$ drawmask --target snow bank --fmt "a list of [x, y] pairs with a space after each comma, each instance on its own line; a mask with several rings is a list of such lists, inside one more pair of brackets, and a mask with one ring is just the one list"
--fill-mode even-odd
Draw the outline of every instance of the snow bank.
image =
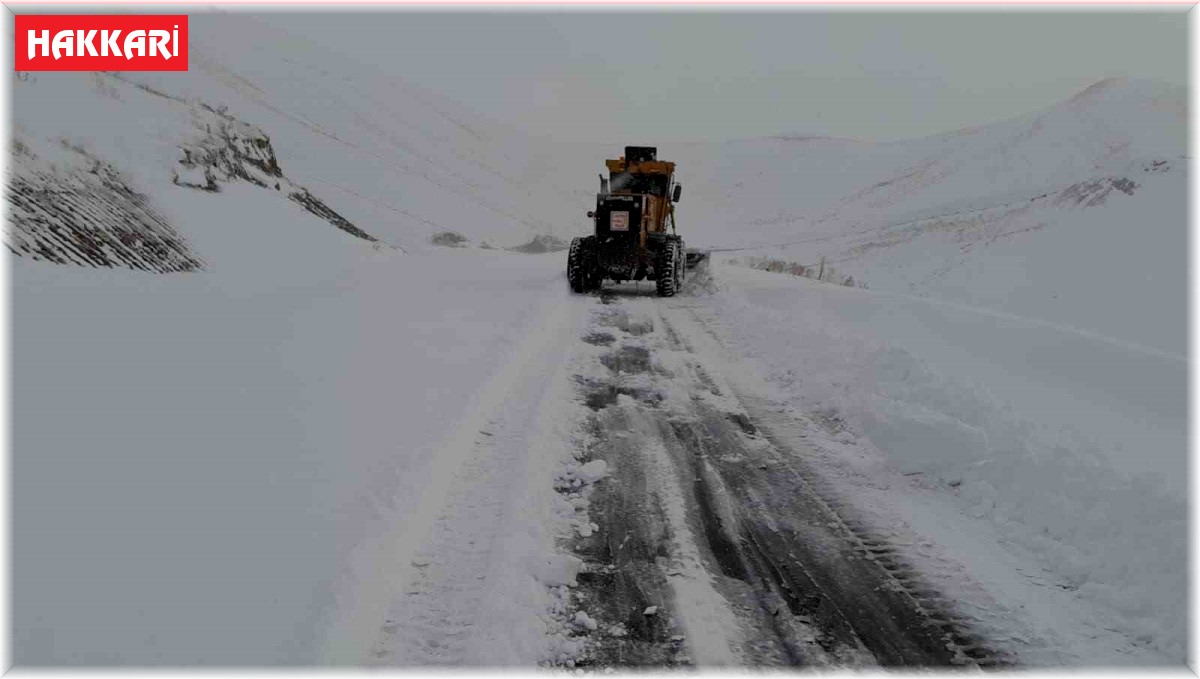
[[1186, 363], [1173, 357], [1048, 324], [898, 295], [852, 289], [726, 265], [719, 272], [723, 291], [711, 297], [715, 310], [705, 316], [736, 347], [754, 360], [783, 399], [820, 422], [835, 423], [840, 442], [856, 441], [869, 452], [845, 463], [856, 474], [875, 476], [882, 469], [942, 494], [964, 521], [981, 520], [991, 523], [1009, 547], [1051, 572], [1056, 585], [1099, 609], [1103, 620], [1172, 663], [1184, 661], [1186, 632], [1186, 488], [1187, 468]]
[[284, 229], [294, 237], [288, 259], [275, 260], [270, 277], [261, 275], [262, 259], [217, 258], [211, 273], [168, 276], [117, 270], [91, 270], [18, 260], [13, 265], [13, 372], [14, 650], [19, 664], [315, 664], [341, 608], [370, 593], [371, 568], [387, 561], [354, 562], [351, 557], [402, 525], [439, 461], [434, 452], [463, 416], [472, 396], [551, 296], [565, 296], [560, 261], [502, 252], [448, 251], [442, 256], [384, 256], [356, 245], [323, 222], [248, 187], [224, 196], [231, 210], [257, 213], [265, 234], [209, 209], [182, 214], [208, 215], [216, 221], [196, 243], [217, 246], [224, 230], [270, 240]]

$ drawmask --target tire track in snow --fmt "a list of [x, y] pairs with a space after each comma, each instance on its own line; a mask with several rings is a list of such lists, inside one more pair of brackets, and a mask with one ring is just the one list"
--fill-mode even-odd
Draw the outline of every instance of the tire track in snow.
[[[714, 474], [680, 430], [700, 416], [686, 394], [699, 387], [687, 375], [659, 363], [678, 343], [653, 306], [628, 300], [599, 315], [598, 322], [624, 332], [619, 339], [605, 332], [594, 332], [585, 339], [605, 338], [613, 347], [596, 357], [609, 372], [579, 376], [586, 402], [597, 411], [592, 425], [598, 440], [588, 453], [593, 459], [606, 459], [615, 477], [592, 498], [592, 515], [601, 521], [600, 536], [579, 541], [578, 548], [595, 577], [583, 578], [579, 597], [588, 605], [601, 604], [601, 619], [622, 623], [630, 634], [593, 633], [589, 664], [626, 666], [693, 664], [707, 666], [855, 664], [856, 648], [835, 658], [820, 646], [811, 627], [787, 614], [778, 590], [758, 585], [728, 532], [733, 517], [730, 497], [710, 481]], [[657, 610], [652, 620], [642, 620], [642, 608], [650, 604]], [[601, 297], [609, 305], [615, 298]]]
[[[594, 631], [591, 664], [645, 664], [861, 666], [879, 664], [890, 666], [998, 665], [1006, 662], [977, 637], [929, 582], [905, 563], [895, 547], [856, 520], [853, 508], [828, 495], [823, 485], [801, 461], [803, 444], [777, 437], [759, 411], [749, 410], [725, 379], [704, 326], [687, 318], [684, 300], [639, 300], [605, 291], [600, 323], [624, 330], [597, 359], [609, 370], [608, 378], [580, 375], [584, 401], [596, 411], [593, 428], [599, 440], [589, 452], [616, 468], [615, 484], [593, 499], [592, 515], [601, 520], [601, 538], [578, 541], [578, 551], [601, 576], [585, 584], [578, 596], [595, 603], [612, 597], [620, 603], [600, 610], [611, 621], [636, 620], [636, 608], [656, 596], [667, 632], [642, 625], [634, 639]], [[691, 657], [671, 653], [666, 640], [685, 642]]]
[[738, 622], [728, 603], [715, 589], [689, 522], [687, 506], [688, 496], [680, 485], [674, 463], [662, 441], [647, 437], [642, 453], [650, 476], [659, 481], [655, 492], [659, 497], [669, 531], [666, 557], [674, 567], [668, 581], [673, 597], [673, 608], [679, 617], [693, 662], [701, 666], [732, 666], [745, 663], [730, 645], [730, 634], [738, 629]]
[[[708, 435], [697, 436], [697, 451], [739, 447], [735, 439], [744, 435], [760, 440], [767, 455], [754, 465], [732, 465], [712, 451], [719, 477], [746, 500], [741, 503], [740, 531], [752, 557], [765, 563], [784, 589], [805, 592], [819, 604], [833, 608], [833, 624], [848, 625], [883, 665], [973, 665], [988, 667], [1006, 665], [1011, 661], [973, 633], [968, 622], [925, 576], [906, 563], [897, 548], [856, 518], [853, 508], [831, 494], [821, 478], [803, 463], [803, 443], [784, 438], [767, 426], [773, 419], [760, 408], [749, 409], [730, 384], [710, 365], [706, 371], [703, 358], [719, 355], [719, 338], [678, 304], [664, 313], [663, 322], [694, 358], [694, 368], [704, 374], [704, 382], [726, 395], [716, 416], [701, 419]], [[729, 427], [713, 427], [723, 416], [737, 424], [741, 434]], [[700, 410], [710, 409], [698, 399]]]

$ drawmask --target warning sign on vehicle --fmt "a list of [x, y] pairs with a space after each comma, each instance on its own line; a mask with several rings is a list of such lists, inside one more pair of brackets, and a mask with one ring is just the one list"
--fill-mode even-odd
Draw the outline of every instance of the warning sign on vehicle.
[[629, 212], [625, 211], [615, 211], [610, 213], [610, 231], [628, 231], [629, 225]]

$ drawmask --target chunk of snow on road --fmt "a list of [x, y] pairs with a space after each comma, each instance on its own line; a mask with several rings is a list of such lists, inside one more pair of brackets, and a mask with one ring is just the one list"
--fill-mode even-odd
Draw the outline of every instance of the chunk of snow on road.
[[541, 583], [549, 587], [562, 586], [575, 587], [577, 580], [577, 576], [583, 565], [583, 561], [572, 555], [559, 553], [543, 557], [536, 562], [533, 568], [534, 575]]
[[586, 611], [580, 610], [576, 614], [573, 620], [576, 625], [590, 631], [594, 631], [598, 629], [598, 625], [597, 621], [590, 617]]
[[585, 483], [592, 484], [604, 478], [608, 475], [608, 469], [606, 460], [592, 460], [582, 466], [579, 471], [579, 477]]

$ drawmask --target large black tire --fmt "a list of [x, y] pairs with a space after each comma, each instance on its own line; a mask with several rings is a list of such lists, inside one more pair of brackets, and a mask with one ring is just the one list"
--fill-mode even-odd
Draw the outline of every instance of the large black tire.
[[567, 275], [570, 288], [577, 293], [582, 293], [594, 288], [596, 276], [594, 237], [577, 237], [572, 240], [568, 254]]
[[678, 293], [682, 286], [683, 256], [681, 244], [677, 241], [668, 241], [659, 253], [654, 266], [657, 274], [656, 290], [659, 297], [671, 297]]

